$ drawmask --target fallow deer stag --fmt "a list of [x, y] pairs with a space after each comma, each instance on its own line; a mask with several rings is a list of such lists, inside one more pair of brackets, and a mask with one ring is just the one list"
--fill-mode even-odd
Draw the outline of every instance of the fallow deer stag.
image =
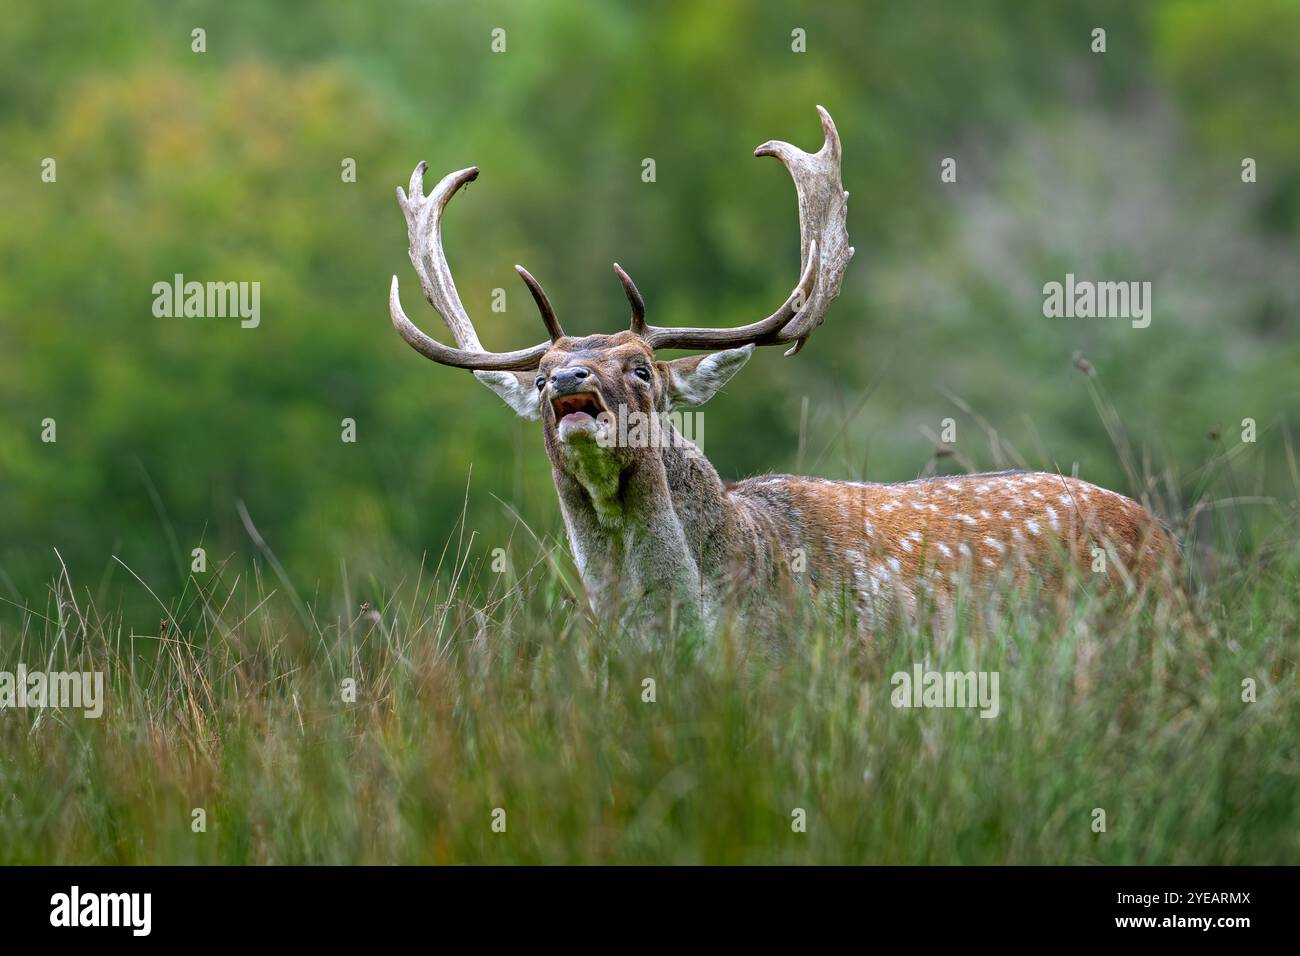
[[[714, 626], [730, 616], [760, 630], [776, 624], [799, 591], [849, 598], [861, 628], [868, 634], [887, 611], [914, 613], [921, 601], [950, 607], [959, 583], [986, 584], [1005, 574], [1019, 582], [1058, 582], [1071, 564], [1090, 568], [1095, 548], [1102, 548], [1112, 578], [1143, 581], [1171, 555], [1172, 542], [1153, 516], [1133, 500], [1076, 479], [1050, 474], [1004, 472], [881, 484], [771, 474], [726, 484], [696, 448], [676, 431], [666, 412], [704, 404], [747, 362], [755, 346], [788, 345], [795, 355], [825, 318], [853, 252], [846, 233], [847, 194], [840, 179], [841, 143], [830, 115], [819, 106], [825, 144], [813, 155], [782, 141], [765, 142], [754, 155], [778, 157], [795, 181], [800, 229], [801, 277], [788, 299], [767, 318], [734, 328], [670, 328], [647, 325], [643, 298], [625, 271], [614, 265], [631, 307], [630, 328], [610, 335], [566, 336], [542, 288], [524, 268], [515, 266], [540, 311], [549, 339], [530, 348], [504, 353], [484, 351], [455, 287], [441, 243], [441, 214], [456, 191], [479, 175], [475, 166], [447, 174], [426, 197], [422, 161], [397, 199], [408, 224], [409, 254], [429, 302], [447, 325], [457, 346], [445, 346], [416, 327], [403, 312], [394, 275], [389, 300], [391, 320], [402, 338], [422, 355], [442, 365], [469, 370], [524, 418], [540, 420], [570, 544], [595, 613], [627, 625]], [[651, 448], [608, 440], [620, 409], [661, 421], [664, 431]], [[708, 354], [656, 361], [658, 349], [708, 350]]]

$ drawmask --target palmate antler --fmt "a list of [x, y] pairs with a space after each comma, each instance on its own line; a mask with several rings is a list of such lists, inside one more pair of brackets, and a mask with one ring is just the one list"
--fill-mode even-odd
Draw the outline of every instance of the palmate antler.
[[644, 302], [624, 270], [615, 266], [633, 309], [632, 330], [642, 335], [653, 348], [718, 349], [750, 344], [769, 345], [795, 343], [786, 355], [798, 353], [813, 330], [824, 321], [826, 310], [840, 292], [843, 275], [854, 250], [848, 243], [846, 224], [848, 192], [843, 189], [840, 170], [841, 144], [834, 122], [824, 107], [818, 106], [824, 133], [824, 144], [816, 154], [808, 153], [784, 141], [769, 141], [756, 148], [754, 156], [775, 156], [788, 168], [796, 187], [800, 228], [801, 275], [798, 285], [780, 309], [764, 320], [731, 329], [689, 328], [664, 328], [644, 325]]
[[453, 349], [433, 339], [412, 323], [401, 308], [397, 275], [393, 275], [389, 300], [390, 316], [397, 331], [406, 342], [426, 357], [441, 364], [473, 370], [527, 371], [535, 369], [552, 342], [564, 335], [541, 285], [520, 265], [515, 267], [535, 300], [551, 338], [529, 349], [498, 353], [483, 350], [472, 323], [463, 307], [442, 247], [441, 234], [442, 215], [451, 198], [463, 185], [476, 179], [479, 173], [478, 167], [471, 167], [445, 175], [426, 198], [423, 189], [423, 178], [428, 165], [423, 161], [414, 169], [409, 186], [409, 195], [397, 186], [397, 198], [408, 225], [409, 257], [420, 279], [426, 298], [448, 326], [458, 347]]
[[[801, 275], [797, 286], [778, 310], [759, 322], [727, 329], [658, 327], [645, 324], [645, 302], [629, 276], [616, 262], [614, 267], [632, 307], [631, 329], [653, 348], [714, 350], [747, 344], [770, 345], [794, 343], [786, 355], [796, 354], [823, 320], [830, 303], [838, 296], [846, 266], [854, 251], [848, 244], [846, 221], [848, 193], [843, 189], [840, 170], [841, 143], [830, 115], [819, 105], [825, 144], [813, 155], [783, 141], [770, 141], [756, 148], [755, 156], [775, 156], [787, 167], [796, 187], [800, 228]], [[529, 371], [535, 369], [550, 345], [564, 334], [542, 288], [522, 266], [515, 267], [533, 295], [551, 339], [528, 349], [499, 353], [484, 351], [457, 293], [441, 244], [441, 214], [458, 188], [478, 177], [476, 166], [446, 175], [426, 198], [423, 193], [423, 177], [428, 165], [421, 161], [411, 177], [409, 196], [398, 186], [398, 200], [407, 221], [410, 256], [428, 300], [447, 325], [459, 347], [443, 346], [409, 321], [400, 304], [397, 277], [393, 277], [389, 300], [391, 318], [401, 337], [427, 358], [445, 365], [481, 371]]]

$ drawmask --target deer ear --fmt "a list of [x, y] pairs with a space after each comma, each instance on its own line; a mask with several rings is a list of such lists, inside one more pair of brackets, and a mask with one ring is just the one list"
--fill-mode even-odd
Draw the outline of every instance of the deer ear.
[[492, 390], [522, 417], [529, 420], [539, 420], [541, 416], [540, 409], [539, 390], [534, 386], [535, 372], [485, 371], [474, 371], [474, 376], [483, 384]]
[[665, 373], [670, 408], [692, 407], [704, 404], [749, 360], [755, 345], [748, 344], [738, 348], [702, 355], [690, 356], [660, 363]]

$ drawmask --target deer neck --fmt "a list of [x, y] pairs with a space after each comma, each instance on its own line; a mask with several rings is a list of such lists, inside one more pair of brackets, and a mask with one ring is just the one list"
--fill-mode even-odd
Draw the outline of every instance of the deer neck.
[[725, 495], [716, 472], [694, 445], [674, 433], [666, 435], [661, 448], [649, 448], [628, 463], [591, 444], [566, 448], [566, 467], [552, 470], [570, 542], [592, 604], [598, 613], [635, 607], [639, 616], [661, 616], [666, 610], [691, 619], [702, 611], [706, 588], [699, 569], [703, 542], [722, 519]]

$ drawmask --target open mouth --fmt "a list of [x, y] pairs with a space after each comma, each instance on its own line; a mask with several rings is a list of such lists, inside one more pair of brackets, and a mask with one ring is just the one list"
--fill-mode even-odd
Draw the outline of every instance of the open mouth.
[[572, 425], [588, 419], [595, 421], [600, 414], [606, 410], [598, 395], [594, 392], [583, 392], [555, 397], [551, 402], [557, 423], [562, 423], [567, 421]]

